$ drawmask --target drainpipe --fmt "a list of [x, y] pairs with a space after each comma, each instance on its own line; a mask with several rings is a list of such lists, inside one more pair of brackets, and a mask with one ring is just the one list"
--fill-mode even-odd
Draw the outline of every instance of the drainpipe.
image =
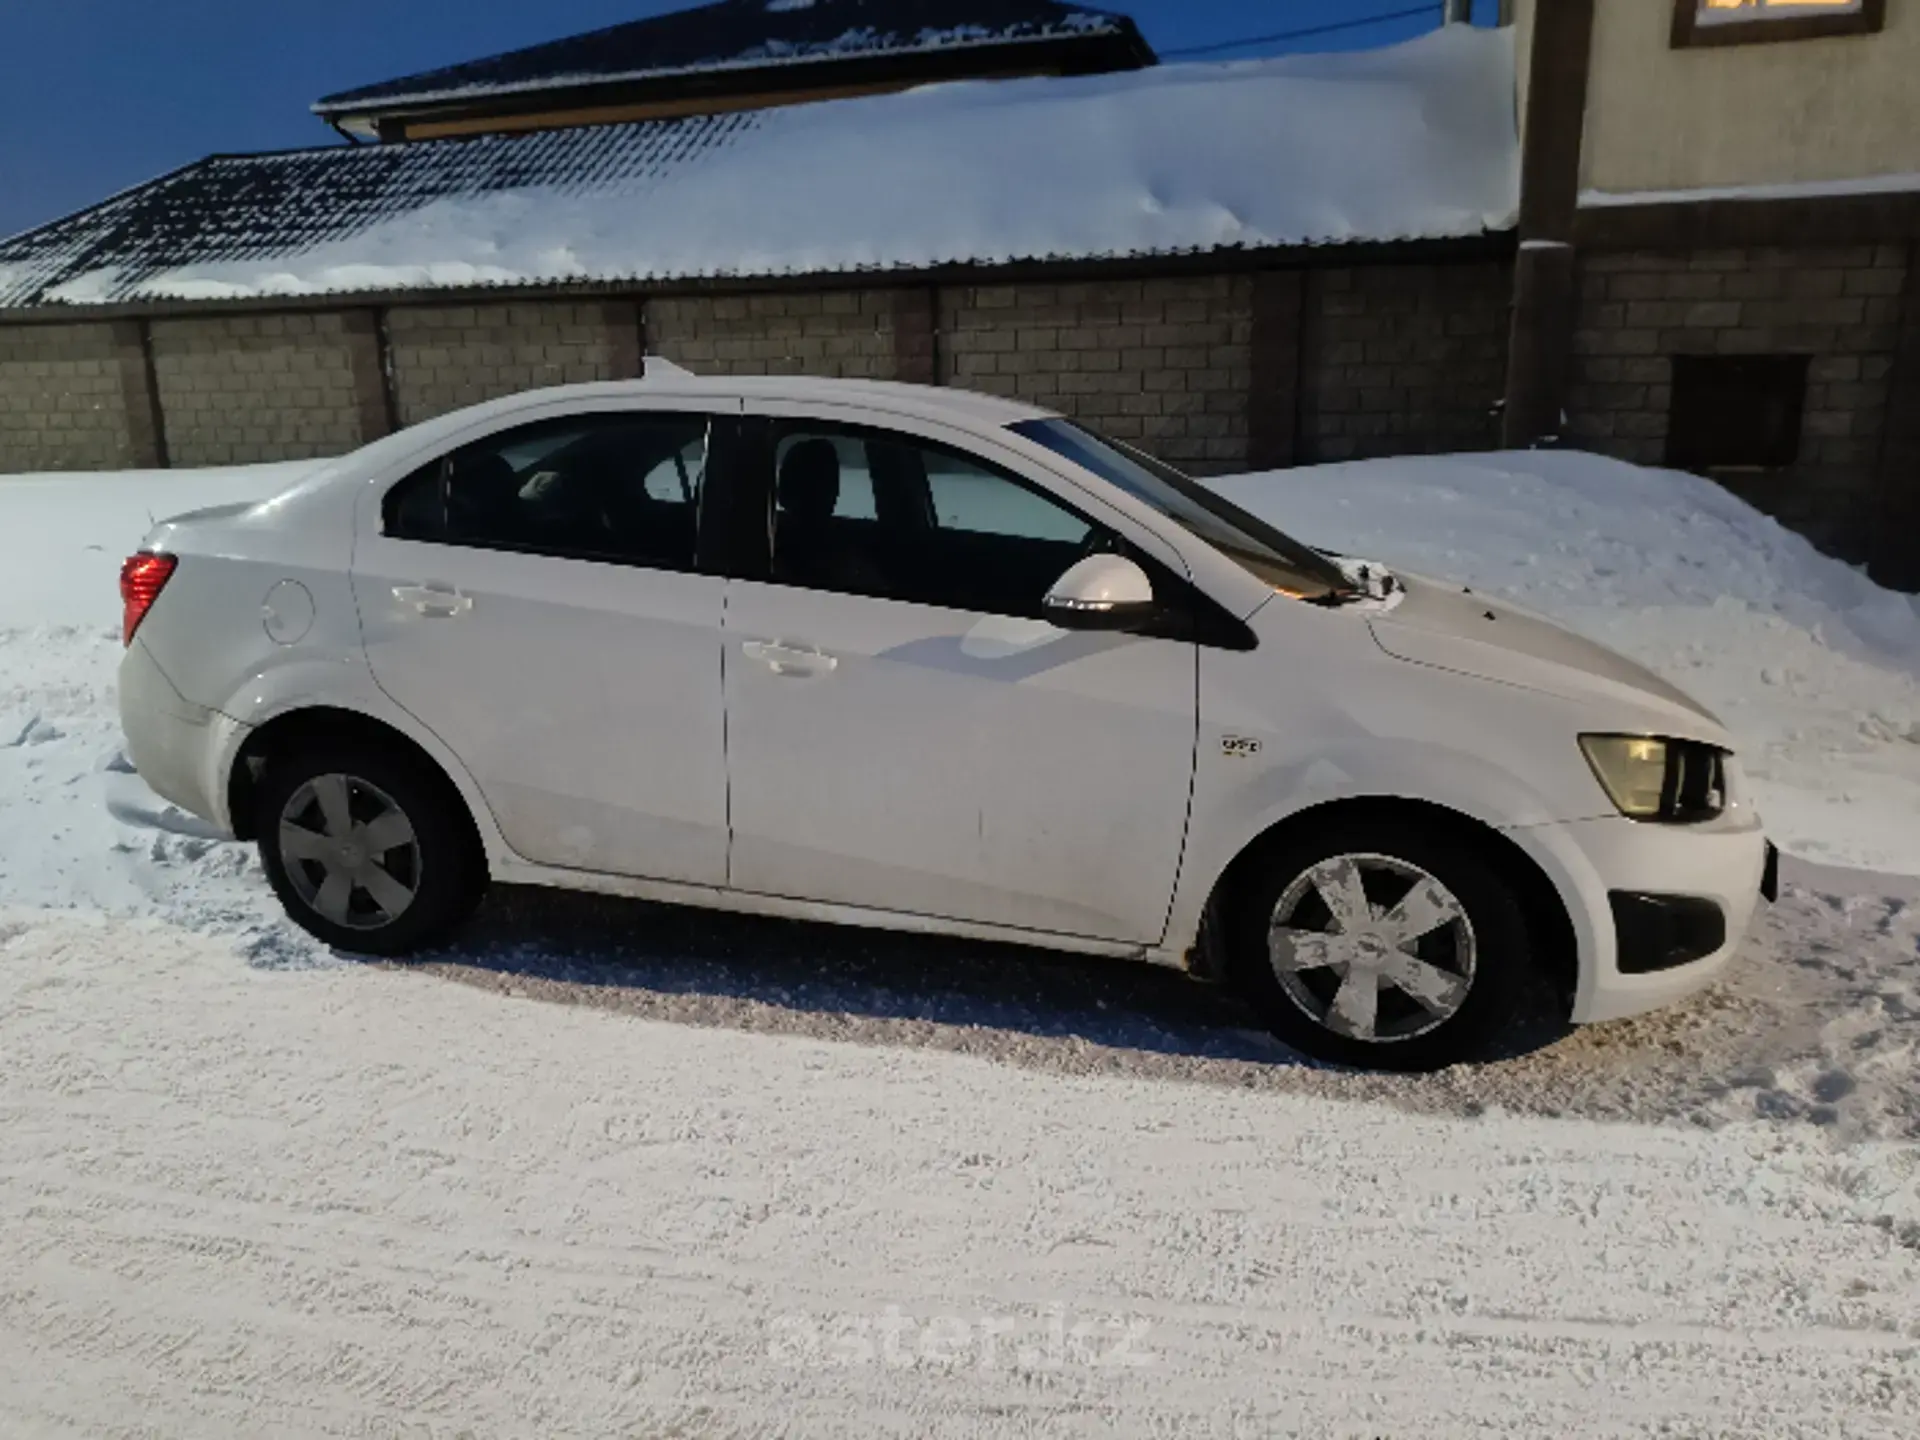
[[1515, 265], [1507, 380], [1502, 419], [1502, 448], [1516, 449], [1555, 444], [1561, 437], [1575, 322], [1575, 225], [1596, 0], [1558, 0], [1538, 5], [1533, 27], [1523, 139], [1519, 244]]

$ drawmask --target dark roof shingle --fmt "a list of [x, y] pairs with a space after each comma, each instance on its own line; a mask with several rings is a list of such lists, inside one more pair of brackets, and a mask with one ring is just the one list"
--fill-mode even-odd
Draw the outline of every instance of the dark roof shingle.
[[70, 217], [0, 243], [0, 309], [46, 303], [49, 291], [80, 276], [101, 275], [99, 301], [122, 299], [155, 274], [200, 265], [280, 258], [320, 245], [350, 240], [373, 226], [440, 200], [534, 189], [551, 196], [574, 195], [647, 178], [687, 163], [755, 122], [753, 112], [630, 125], [585, 127], [415, 145], [331, 147], [269, 154], [213, 156]]
[[709, 4], [330, 95], [312, 107], [324, 117], [375, 111], [401, 104], [530, 92], [706, 71], [885, 56], [980, 45], [1101, 35], [1126, 37], [1135, 42], [1145, 63], [1153, 56], [1129, 18], [1061, 0], [722, 0]]

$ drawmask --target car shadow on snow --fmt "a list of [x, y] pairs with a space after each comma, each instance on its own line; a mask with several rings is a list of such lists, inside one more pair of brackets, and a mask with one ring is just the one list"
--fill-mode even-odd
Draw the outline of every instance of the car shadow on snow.
[[[1002, 944], [746, 916], [557, 890], [498, 886], [457, 944], [413, 967], [514, 995], [618, 1010], [664, 1021], [884, 1044], [961, 1050], [1073, 1069], [1129, 1068], [1127, 1057], [1152, 1055], [1183, 1065], [1331, 1070], [1277, 1042], [1228, 990], [1158, 966]], [[1567, 1030], [1540, 996], [1492, 1059], [1529, 1054], [1558, 1040]]]

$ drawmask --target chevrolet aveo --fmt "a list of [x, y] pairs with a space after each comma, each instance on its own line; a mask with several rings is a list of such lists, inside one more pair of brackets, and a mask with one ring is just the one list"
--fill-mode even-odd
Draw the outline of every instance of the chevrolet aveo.
[[1557, 986], [1574, 1023], [1627, 1016], [1698, 990], [1723, 968], [1775, 865], [1722, 725], [1686, 695], [1635, 664], [1505, 603], [1310, 549], [1151, 457], [1039, 408], [950, 390], [819, 380], [708, 380], [653, 367], [647, 380], [529, 393], [440, 418], [372, 444], [264, 503], [199, 512], [160, 524], [126, 566], [121, 708], [132, 760], [156, 792], [259, 848], [268, 879], [295, 922], [342, 950], [399, 956], [445, 940], [493, 880], [598, 890], [733, 910], [998, 939], [1160, 962], [1233, 984], [1289, 1045], [1340, 1063], [1425, 1069], [1471, 1055], [1502, 1025], [1532, 970]]

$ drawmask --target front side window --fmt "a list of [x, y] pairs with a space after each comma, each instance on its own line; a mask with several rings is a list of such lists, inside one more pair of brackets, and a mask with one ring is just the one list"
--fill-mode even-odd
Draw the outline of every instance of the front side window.
[[705, 415], [599, 414], [537, 422], [469, 444], [420, 468], [388, 492], [383, 513], [385, 533], [397, 539], [528, 552], [676, 570], [694, 569], [700, 501], [705, 481], [709, 428]]
[[1008, 428], [1109, 482], [1216, 549], [1280, 592], [1302, 599], [1323, 600], [1349, 592], [1351, 584], [1330, 560], [1228, 501], [1194, 479], [1137, 450], [1105, 438], [1073, 422], [1058, 418], [1017, 422]]
[[1826, 36], [1877, 32], [1884, 27], [1885, 0], [1676, 0], [1672, 39], [1676, 48], [1818, 38]]
[[776, 433], [772, 504], [772, 577], [775, 583], [1004, 616], [1042, 618], [1044, 596], [1065, 571], [1088, 552], [1119, 546], [1118, 538], [1046, 493], [974, 457], [915, 438], [884, 431], [794, 423]]

